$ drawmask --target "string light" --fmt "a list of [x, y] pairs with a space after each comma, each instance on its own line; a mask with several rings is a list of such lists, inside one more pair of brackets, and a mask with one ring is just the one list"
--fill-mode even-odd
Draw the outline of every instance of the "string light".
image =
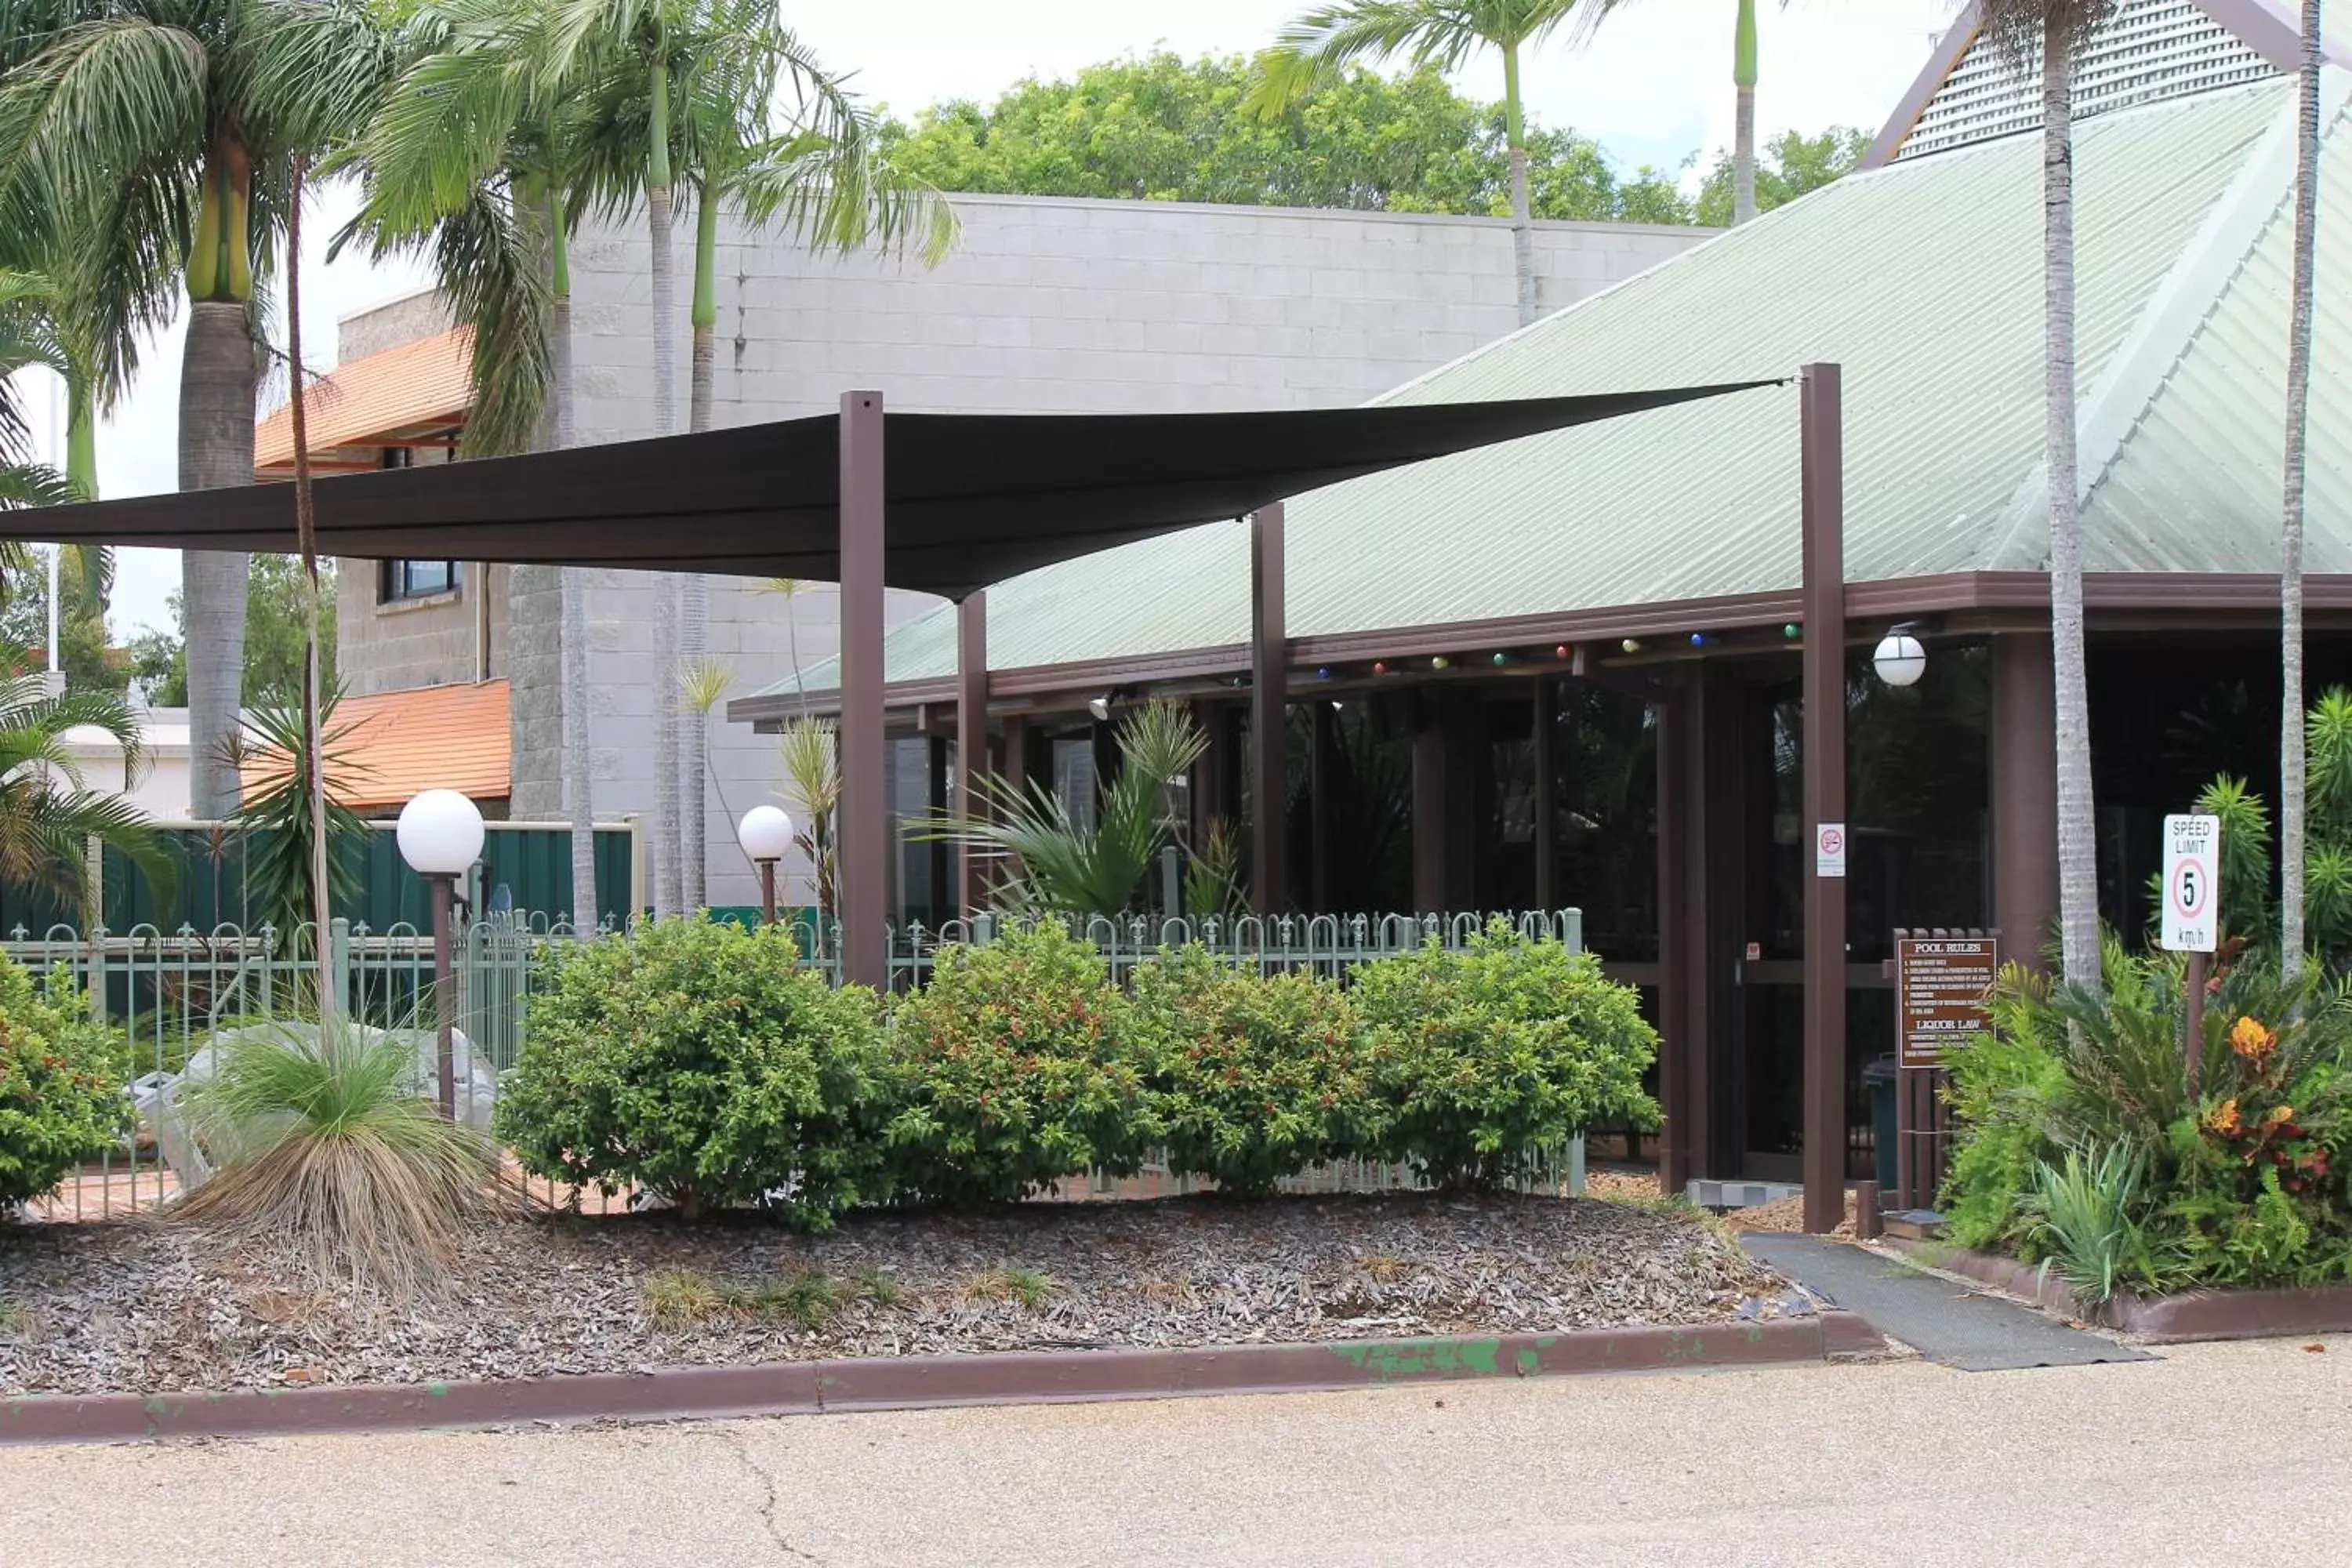
[[1622, 640], [1620, 647], [1624, 653], [1633, 654], [1640, 651], [1643, 645], [1638, 638], [1628, 637]]
[[1371, 668], [1374, 676], [1384, 676], [1390, 673], [1390, 668], [1385, 661], [1375, 661]]
[[1437, 656], [1432, 659], [1431, 664], [1432, 669], [1441, 671], [1450, 668], [1450, 659], [1444, 656]]
[[1497, 668], [1507, 666], [1511, 661], [1511, 656], [1506, 652], [1498, 651], [1492, 655], [1491, 663]]
[[1557, 646], [1553, 651], [1553, 657], [1558, 660], [1565, 662], [1572, 659], [1573, 650], [1571, 645], [1562, 644]]
[[1795, 640], [1801, 637], [1801, 626], [1795, 623], [1787, 623], [1782, 626], [1781, 631], [1785, 639]]
[[1688, 638], [1692, 647], [1706, 647], [1708, 639], [1706, 633], [1693, 632]]

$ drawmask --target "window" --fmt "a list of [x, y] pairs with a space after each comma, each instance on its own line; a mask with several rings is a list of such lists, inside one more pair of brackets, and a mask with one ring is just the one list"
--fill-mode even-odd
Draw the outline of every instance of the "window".
[[387, 603], [421, 598], [457, 591], [460, 584], [459, 563], [445, 560], [395, 560], [383, 563], [379, 602]]

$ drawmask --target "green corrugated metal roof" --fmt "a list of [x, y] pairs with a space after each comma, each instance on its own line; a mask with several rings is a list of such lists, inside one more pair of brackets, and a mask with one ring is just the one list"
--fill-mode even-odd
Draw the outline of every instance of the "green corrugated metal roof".
[[[1572, 394], [1781, 375], [1811, 360], [1844, 365], [1847, 579], [1859, 582], [2042, 563], [2047, 522], [2030, 503], [2043, 426], [2041, 142], [2028, 135], [1850, 177], [1408, 384], [1382, 401], [1443, 401]], [[1287, 631], [1305, 637], [1750, 593], [1798, 585], [1798, 415], [1791, 385], [1628, 417], [1373, 476], [1296, 499], [1287, 507]], [[2293, 114], [2290, 86], [2273, 83], [2093, 120], [2077, 129], [2078, 387], [2131, 400], [2123, 455], [2111, 463], [2086, 451], [2086, 478], [2105, 474], [2086, 516], [2092, 565], [2107, 570], [2275, 570], [2277, 451], [2286, 245], [2279, 217], [2172, 373], [2135, 390], [2130, 370], [2165, 361], [2156, 317], [2194, 317], [2192, 255], [2261, 172], [2259, 153]], [[1011, 669], [1236, 643], [1248, 637], [1246, 532], [1227, 522], [1065, 563], [999, 584], [989, 592], [991, 665]], [[2352, 422], [2337, 417], [2315, 449], [2314, 570], [2347, 570], [2343, 453]], [[944, 677], [955, 668], [954, 614], [945, 609], [898, 627], [887, 645], [893, 681]], [[2193, 519], [2168, 506], [2195, 469], [2209, 498]], [[2341, 287], [2319, 326], [2324, 342], [2347, 325]], [[2321, 285], [2352, 267], [2339, 242]], [[2331, 184], [2352, 178], [2340, 148], [2331, 158]], [[808, 672], [812, 690], [835, 683], [829, 665]], [[2252, 205], [2268, 220], [2284, 185]]]

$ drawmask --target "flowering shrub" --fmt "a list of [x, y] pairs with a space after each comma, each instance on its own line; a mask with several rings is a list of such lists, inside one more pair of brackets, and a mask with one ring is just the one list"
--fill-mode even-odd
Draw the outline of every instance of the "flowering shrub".
[[1607, 981], [1591, 953], [1571, 953], [1556, 941], [1526, 941], [1498, 920], [1464, 951], [1449, 952], [1433, 940], [1417, 952], [1360, 966], [1355, 973], [1355, 1000], [1365, 1031], [1370, 1081], [1390, 1119], [1378, 1142], [1388, 1157], [1408, 1161], [1436, 1184], [1454, 1188], [1495, 1186], [1520, 1175], [1530, 1156], [1604, 1121], [1654, 1128], [1661, 1113], [1641, 1082], [1658, 1048], [1655, 1033], [1641, 1016], [1633, 990]]
[[1048, 920], [980, 947], [950, 947], [940, 952], [929, 983], [898, 1004], [891, 1017], [889, 1067], [893, 1108], [885, 1136], [895, 1190], [910, 1199], [961, 1205], [1014, 1201], [1096, 1166], [1118, 1174], [1133, 1172], [1151, 1137], [1139, 1074], [1129, 1052], [1130, 1009], [1095, 948]]
[[96, 1156], [129, 1131], [132, 1121], [110, 1032], [91, 1023], [61, 975], [37, 988], [27, 970], [0, 956], [0, 1209], [24, 1202], [47, 1192], [81, 1162]]
[[1376, 1140], [1383, 1119], [1370, 1094], [1353, 1009], [1346, 993], [1330, 981], [1296, 973], [1267, 976], [1217, 957], [1197, 944], [1163, 952], [1133, 977], [1135, 1052], [1146, 1080], [1150, 1116], [1173, 1169], [1207, 1176], [1226, 1193], [1262, 1194], [1311, 1164], [1365, 1152]]
[[833, 987], [820, 972], [803, 967], [786, 926], [751, 929], [702, 918], [659, 921], [622, 940], [553, 946], [533, 984], [521, 1060], [501, 1085], [496, 1129], [529, 1172], [610, 1193], [632, 1184], [671, 1200], [688, 1216], [712, 1205], [772, 1207], [801, 1226], [824, 1227], [837, 1211], [875, 1194], [876, 1164], [868, 1120], [877, 1082], [879, 1035], [877, 1003], [868, 990]]
[[[2111, 1216], [2108, 1232], [2132, 1238], [2134, 1283], [2143, 1288], [2301, 1285], [2352, 1277], [2352, 1194], [2341, 1172], [2352, 1118], [2352, 994], [2315, 977], [2286, 987], [2258, 956], [2230, 963], [2210, 986], [2194, 1090], [2186, 1067], [2181, 967], [2168, 956], [2132, 957], [2109, 945], [2102, 993], [2041, 983], [2019, 971], [2006, 973], [1990, 1007], [1994, 1031], [1955, 1055], [1949, 1097], [1959, 1138], [1942, 1198], [1958, 1244], [2008, 1247], [2030, 1258], [2045, 1254], [2071, 1280], [2104, 1272], [2082, 1254], [2081, 1227], [2059, 1222], [2050, 1194], [2081, 1188], [2078, 1211], [2096, 1201]], [[2098, 1163], [2074, 1157], [2093, 1148], [2114, 1155]]]

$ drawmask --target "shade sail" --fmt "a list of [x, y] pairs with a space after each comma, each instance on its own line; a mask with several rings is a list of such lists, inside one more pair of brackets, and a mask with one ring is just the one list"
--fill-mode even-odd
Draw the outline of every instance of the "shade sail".
[[[956, 598], [1011, 575], [1126, 542], [1245, 513], [1276, 500], [1379, 470], [1584, 423], [1774, 384], [1753, 382], [1570, 397], [1322, 410], [1133, 416], [886, 415], [886, 584]], [[321, 550], [331, 555], [368, 559], [418, 558], [709, 573], [838, 581], [839, 415], [499, 458], [322, 479], [314, 487]], [[291, 488], [269, 484], [0, 514], [0, 537], [176, 549], [289, 552], [296, 548]]]

